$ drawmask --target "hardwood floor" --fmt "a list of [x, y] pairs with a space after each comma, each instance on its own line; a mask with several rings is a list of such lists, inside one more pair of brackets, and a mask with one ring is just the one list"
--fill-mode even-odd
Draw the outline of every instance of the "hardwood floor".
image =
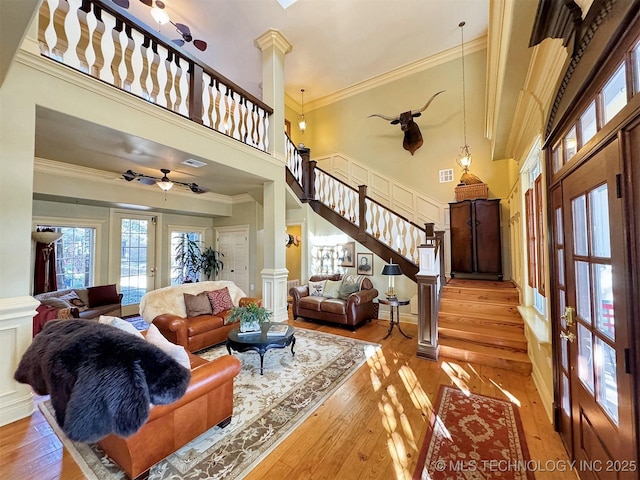
[[[510, 398], [519, 406], [531, 458], [540, 462], [541, 468], [536, 473], [536, 480], [576, 479], [572, 472], [551, 471], [555, 461], [566, 462], [567, 457], [560, 439], [547, 418], [531, 377], [503, 369], [442, 358], [436, 364], [416, 357], [417, 326], [403, 323], [402, 327], [414, 340], [406, 339], [396, 330], [384, 341], [389, 322], [376, 319], [353, 333], [348, 330], [299, 320], [291, 323], [298, 328], [308, 328], [379, 343], [382, 347], [376, 356], [363, 366], [247, 476], [246, 480], [279, 479], [367, 479], [372, 480], [411, 479], [439, 385], [456, 385], [474, 392], [501, 398]], [[0, 428], [0, 478], [13, 480], [84, 479], [82, 473], [37, 408], [33, 416]]]

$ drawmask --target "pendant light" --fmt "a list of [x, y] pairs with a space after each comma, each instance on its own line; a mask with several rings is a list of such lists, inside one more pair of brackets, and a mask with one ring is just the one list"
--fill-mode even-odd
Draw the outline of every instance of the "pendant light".
[[461, 32], [461, 50], [462, 72], [462, 89], [463, 111], [463, 125], [464, 145], [461, 147], [460, 152], [456, 160], [457, 164], [463, 168], [463, 174], [468, 173], [472, 160], [467, 141], [466, 116], [466, 91], [465, 73], [464, 50], [464, 27], [466, 22], [462, 21], [459, 25]]
[[304, 89], [301, 89], [301, 115], [298, 124], [301, 133], [304, 134], [304, 133], [306, 129], [306, 119], [304, 113]]

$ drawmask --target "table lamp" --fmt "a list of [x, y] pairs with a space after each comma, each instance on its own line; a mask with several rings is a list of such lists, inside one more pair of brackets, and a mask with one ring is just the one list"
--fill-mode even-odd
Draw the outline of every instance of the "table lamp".
[[394, 276], [404, 275], [403, 274], [398, 264], [392, 263], [391, 258], [389, 264], [385, 265], [382, 270], [381, 274], [389, 277], [389, 283], [388, 290], [386, 293], [387, 298], [393, 299], [397, 298], [394, 286]]

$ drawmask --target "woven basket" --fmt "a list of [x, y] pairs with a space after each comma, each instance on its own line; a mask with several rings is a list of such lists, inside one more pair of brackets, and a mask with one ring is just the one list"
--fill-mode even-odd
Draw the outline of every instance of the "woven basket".
[[456, 201], [479, 199], [488, 199], [488, 185], [483, 183], [479, 184], [465, 185], [459, 185], [455, 187], [455, 193]]

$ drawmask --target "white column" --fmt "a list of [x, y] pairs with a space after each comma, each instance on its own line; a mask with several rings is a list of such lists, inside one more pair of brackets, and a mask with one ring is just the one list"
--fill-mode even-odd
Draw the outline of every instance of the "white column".
[[269, 140], [270, 152], [274, 157], [282, 160], [283, 170], [281, 178], [264, 185], [264, 267], [261, 272], [263, 305], [273, 311], [273, 321], [287, 321], [286, 287], [288, 274], [286, 267], [285, 241], [286, 225], [286, 211], [284, 163], [285, 159], [284, 124], [285, 119], [284, 82], [284, 73], [285, 55], [293, 49], [291, 44], [277, 29], [270, 29], [255, 40], [254, 44], [261, 50], [263, 61], [263, 101], [272, 107], [274, 111], [270, 119], [269, 128]]
[[269, 122], [269, 146], [270, 152], [274, 157], [279, 158], [284, 162], [285, 156], [284, 126], [285, 122], [284, 74], [285, 55], [292, 50], [292, 45], [278, 29], [270, 29], [253, 41], [255, 45], [262, 53], [263, 77], [262, 87], [263, 95], [262, 100], [274, 109]]

